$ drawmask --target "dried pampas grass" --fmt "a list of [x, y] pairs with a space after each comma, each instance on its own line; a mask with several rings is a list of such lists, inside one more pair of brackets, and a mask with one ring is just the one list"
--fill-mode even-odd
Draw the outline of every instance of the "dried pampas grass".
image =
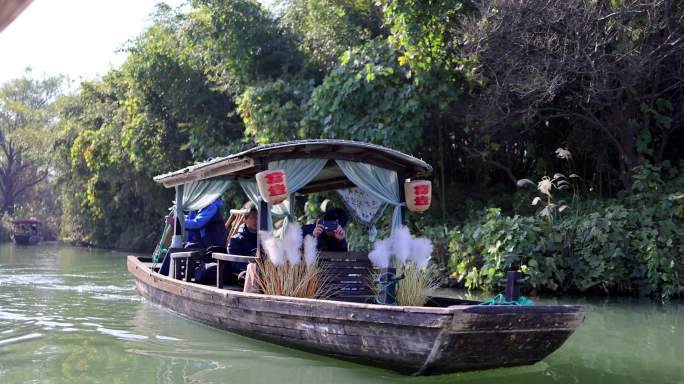
[[303, 236], [301, 226], [297, 223], [289, 223], [283, 237], [282, 242], [281, 242], [285, 257], [288, 262], [295, 265], [301, 261], [301, 254], [300, 250], [302, 246]]
[[398, 305], [407, 306], [423, 306], [434, 293], [439, 286], [439, 281], [433, 277], [430, 271], [418, 267], [415, 263], [410, 261], [398, 267], [396, 272], [404, 274], [404, 278], [400, 280], [397, 286], [396, 299]]
[[423, 269], [427, 267], [428, 263], [433, 251], [433, 245], [431, 241], [425, 238], [417, 238], [412, 240], [411, 245], [411, 249], [409, 259], [414, 262], [419, 269]]
[[270, 233], [263, 231], [259, 233], [263, 248], [268, 257], [261, 257], [257, 259], [257, 272], [256, 281], [262, 293], [270, 295], [309, 298], [327, 298], [329, 294], [324, 287], [326, 273], [324, 269], [317, 261], [316, 238], [311, 245], [310, 235], [304, 242], [304, 257], [305, 263], [301, 262], [302, 233], [301, 228], [298, 224], [290, 224], [282, 240], [273, 237]]
[[307, 266], [310, 266], [314, 264], [316, 260], [318, 251], [317, 250], [317, 239], [311, 235], [307, 235], [304, 241], [304, 258]]
[[371, 262], [375, 267], [380, 268], [388, 268], [390, 264], [392, 245], [390, 239], [383, 239], [381, 240], [377, 240], [374, 244], [374, 249], [370, 252], [368, 256]]
[[[403, 274], [404, 278], [397, 282], [396, 300], [398, 305], [409, 306], [423, 306], [439, 285], [439, 281], [432, 277], [431, 271], [427, 267], [434, 247], [430, 240], [423, 238], [413, 238], [407, 227], [403, 226], [395, 230], [390, 238], [376, 241], [373, 249], [369, 254], [369, 259], [376, 268], [383, 269], [393, 265], [396, 270], [397, 275]], [[379, 294], [379, 286], [374, 284], [374, 293]], [[376, 281], [380, 275], [379, 271], [374, 274], [373, 280]]]
[[285, 261], [284, 253], [281, 242], [270, 233], [266, 231], [259, 231], [259, 238], [263, 248], [268, 257], [270, 261], [274, 266], [278, 266], [282, 265]]
[[391, 238], [392, 246], [392, 252], [395, 257], [395, 262], [402, 264], [408, 260], [411, 250], [412, 237], [409, 230], [407, 226], [401, 226], [393, 231]]

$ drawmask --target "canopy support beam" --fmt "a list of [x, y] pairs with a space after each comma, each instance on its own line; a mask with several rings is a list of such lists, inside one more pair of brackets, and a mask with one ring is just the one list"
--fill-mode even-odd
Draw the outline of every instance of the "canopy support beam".
[[[270, 214], [268, 204], [267, 202], [260, 198], [259, 197], [258, 210], [258, 227], [259, 231], [269, 231], [268, 224], [268, 218]], [[264, 257], [262, 252], [263, 250], [259, 233], [257, 233], [257, 257]]]
[[183, 240], [184, 232], [184, 224], [183, 201], [183, 193], [184, 187], [182, 184], [175, 186], [176, 195], [175, 199], [174, 226], [174, 235], [172, 240], [171, 248], [181, 248]]

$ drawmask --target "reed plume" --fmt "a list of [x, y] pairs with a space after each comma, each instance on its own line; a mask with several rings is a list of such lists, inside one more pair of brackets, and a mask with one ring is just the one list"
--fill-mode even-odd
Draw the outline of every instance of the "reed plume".
[[258, 272], [256, 279], [262, 293], [270, 295], [309, 298], [326, 298], [330, 294], [324, 289], [325, 270], [317, 261], [317, 255], [315, 238], [312, 249], [310, 240], [305, 241], [304, 255], [302, 255], [302, 234], [301, 227], [297, 224], [290, 224], [282, 240], [275, 238], [268, 232], [260, 231], [260, 236], [263, 248], [268, 257], [261, 257], [257, 259]]
[[[410, 306], [423, 306], [439, 285], [438, 281], [432, 277], [431, 271], [427, 268], [429, 259], [433, 251], [433, 246], [430, 240], [423, 238], [413, 238], [407, 227], [403, 226], [395, 230], [391, 238], [378, 240], [374, 244], [374, 248], [369, 254], [369, 258], [375, 267], [381, 269], [388, 268], [391, 264], [396, 270], [398, 275], [404, 274], [404, 278], [397, 283], [396, 301], [399, 305]], [[378, 270], [373, 277], [374, 282], [381, 276]], [[379, 285], [373, 284], [375, 294], [379, 293]]]

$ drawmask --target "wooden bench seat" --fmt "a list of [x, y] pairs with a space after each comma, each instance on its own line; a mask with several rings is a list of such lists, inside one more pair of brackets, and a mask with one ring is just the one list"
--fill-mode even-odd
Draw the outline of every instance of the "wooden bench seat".
[[373, 268], [366, 252], [320, 252], [318, 258], [320, 265], [324, 272], [324, 281], [323, 290], [330, 295], [330, 299], [342, 301], [363, 302], [373, 302], [375, 297], [372, 287], [372, 276]]
[[203, 248], [202, 250], [175, 252], [170, 254], [171, 260], [170, 270], [171, 272], [171, 277], [180, 280], [191, 282], [194, 277], [194, 272], [197, 267], [198, 266], [207, 262], [206, 252]]
[[224, 288], [225, 278], [225, 270], [228, 266], [230, 262], [236, 262], [245, 263], [256, 262], [257, 257], [247, 256], [233, 255], [229, 254], [214, 252], [212, 255], [212, 259], [216, 260], [217, 264], [217, 275], [216, 284], [217, 288]]

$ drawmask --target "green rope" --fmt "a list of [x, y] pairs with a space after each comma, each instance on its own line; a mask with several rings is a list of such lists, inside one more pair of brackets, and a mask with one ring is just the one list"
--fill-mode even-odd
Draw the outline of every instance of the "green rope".
[[[380, 292], [388, 287], [392, 285], [396, 285], [400, 279], [395, 279], [395, 274], [388, 272], [386, 272], [379, 275], [373, 282], [377, 283], [380, 287], [379, 293]], [[379, 301], [379, 297], [376, 297], [375, 300], [377, 304], [387, 305], [387, 303], [380, 300]], [[396, 297], [392, 297], [393, 301], [394, 301], [396, 306]], [[385, 281], [382, 280], [383, 277], [387, 277]]]
[[163, 247], [163, 243], [165, 235], [170, 224], [166, 223], [165, 222], [164, 230], [163, 228], [162, 234], [157, 246], [154, 251], [152, 260], [153, 262], [153, 269], [156, 268], [156, 265], [159, 261], [160, 257], [164, 257], [168, 253], [168, 249]]
[[520, 296], [517, 301], [505, 301], [505, 295], [500, 293], [493, 298], [485, 301], [477, 305], [489, 306], [492, 305], [534, 305], [534, 302], [530, 299], [524, 296]]

